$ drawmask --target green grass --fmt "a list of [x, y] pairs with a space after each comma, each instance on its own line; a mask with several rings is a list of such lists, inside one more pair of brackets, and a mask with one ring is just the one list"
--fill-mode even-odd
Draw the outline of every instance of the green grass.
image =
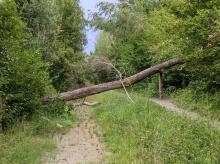
[[174, 92], [171, 96], [173, 100], [174, 99], [176, 104], [180, 107], [186, 110], [193, 111], [197, 112], [198, 113], [202, 116], [206, 117], [210, 119], [219, 120], [220, 122], [220, 92], [216, 92], [216, 94], [212, 95], [204, 94], [200, 94], [193, 91], [193, 89], [187, 88], [187, 89], [176, 91], [178, 92]]
[[0, 143], [0, 151], [1, 149], [0, 158], [0, 163], [5, 164], [28, 164], [32, 163], [37, 164], [42, 162], [41, 156], [46, 154], [44, 153], [46, 153], [50, 152], [55, 149], [55, 146], [51, 139], [46, 138], [42, 138], [26, 134], [27, 133], [21, 132], [17, 132], [16, 134], [6, 135], [1, 135], [0, 138], [1, 142]]
[[[75, 112], [71, 111], [70, 113], [64, 113], [60, 115], [54, 116], [45, 113], [37, 114], [33, 117], [31, 121], [25, 121], [15, 126], [6, 133], [7, 134], [0, 133], [0, 163], [3, 164], [40, 164], [45, 162], [49, 153], [52, 153], [56, 148], [56, 146], [52, 139], [54, 135], [67, 132], [69, 128], [73, 127], [76, 120]], [[62, 129], [56, 125], [59, 124], [63, 126]]]
[[103, 140], [112, 155], [105, 157], [111, 163], [158, 163], [196, 163], [200, 164], [215, 163], [220, 163], [220, 131], [209, 127], [199, 122], [189, 120], [185, 118], [178, 116], [173, 113], [166, 111], [158, 106], [150, 103], [143, 96], [133, 95], [135, 102], [134, 104], [130, 103], [126, 96], [121, 93], [112, 91], [97, 96], [97, 100], [102, 104], [94, 108], [93, 112], [94, 116], [103, 129]]

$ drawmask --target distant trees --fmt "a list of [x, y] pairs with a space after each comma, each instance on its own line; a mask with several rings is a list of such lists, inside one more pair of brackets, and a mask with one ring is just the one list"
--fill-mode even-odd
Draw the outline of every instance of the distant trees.
[[75, 51], [81, 51], [83, 50], [83, 46], [85, 42], [85, 35], [83, 30], [85, 25], [83, 14], [79, 5], [79, 0], [71, 1], [73, 0], [66, 0], [62, 1], [57, 1], [59, 8], [60, 18], [59, 27], [58, 31], [59, 29], [58, 39], [63, 42], [66, 46], [70, 47]]
[[121, 69], [129, 70], [127, 73], [137, 72], [158, 62], [163, 61], [175, 56], [183, 56], [188, 62], [178, 70], [171, 70], [167, 72], [165, 86], [168, 88], [182, 88], [187, 86], [191, 86], [197, 91], [212, 93], [218, 92], [220, 87], [220, 71], [219, 67], [220, 59], [220, 22], [220, 4], [218, 0], [210, 1], [189, 1], [185, 0], [175, 1], [170, 0], [152, 1], [145, 0], [143, 1], [122, 1], [118, 4], [100, 3], [100, 8], [99, 12], [95, 13], [92, 23], [99, 28], [112, 37], [111, 45], [102, 46], [102, 50], [100, 51], [101, 42], [97, 42], [96, 54], [101, 54], [107, 57]]
[[[102, 52], [104, 56], [105, 55], [111, 59], [118, 68], [123, 68], [130, 74], [136, 73], [136, 72], [144, 69], [150, 66], [149, 64], [150, 56], [148, 55], [142, 55], [147, 53], [147, 47], [142, 44], [144, 43], [140, 41], [144, 40], [147, 37], [144, 31], [147, 22], [143, 16], [142, 18], [142, 14], [132, 11], [129, 4], [122, 3], [117, 6], [112, 5], [114, 4], [109, 4], [101, 3], [100, 6], [101, 12], [94, 14], [94, 18], [93, 22], [97, 27], [102, 29], [104, 32], [108, 32], [112, 37], [112, 43], [106, 47], [106, 51], [110, 48], [112, 50]], [[107, 15], [103, 17], [105, 19], [101, 19], [103, 15]], [[119, 9], [113, 9], [117, 7]]]
[[78, 77], [79, 71], [74, 65], [78, 62], [84, 59], [85, 55], [82, 53], [83, 47], [86, 42], [84, 27], [85, 27], [85, 21], [83, 17], [83, 13], [79, 5], [79, 1], [77, 0], [74, 1], [70, 0], [66, 0], [62, 1], [56, 1], [57, 6], [58, 10], [57, 29], [57, 33], [54, 48], [56, 57], [50, 68], [50, 74], [53, 80], [53, 84], [57, 90], [66, 90], [71, 87], [71, 88], [75, 88], [84, 83], [82, 78], [79, 75]]

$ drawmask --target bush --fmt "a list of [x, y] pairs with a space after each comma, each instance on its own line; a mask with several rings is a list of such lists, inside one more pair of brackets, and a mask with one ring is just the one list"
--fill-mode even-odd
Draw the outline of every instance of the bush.
[[1, 64], [0, 70], [4, 69], [5, 71], [1, 74], [0, 81], [5, 77], [7, 77], [7, 81], [0, 86], [1, 93], [1, 97], [6, 101], [6, 105], [1, 115], [2, 119], [1, 122], [3, 130], [8, 127], [17, 121], [24, 117], [30, 117], [36, 110], [40, 109], [41, 105], [41, 97], [48, 93], [54, 89], [50, 86], [50, 82], [48, 77], [47, 68], [47, 64], [43, 63], [40, 56], [37, 52], [17, 50], [16, 53], [13, 49], [7, 52], [8, 57], [4, 53], [0, 53], [1, 59], [6, 62], [2, 66]]

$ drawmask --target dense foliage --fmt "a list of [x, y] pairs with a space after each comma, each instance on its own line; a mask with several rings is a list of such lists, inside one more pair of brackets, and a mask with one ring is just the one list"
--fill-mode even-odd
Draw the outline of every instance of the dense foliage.
[[[219, 99], [220, 89], [220, 0], [209, 0], [205, 1], [195, 0], [162, 0], [158, 1], [150, 0], [139, 0], [135, 1], [125, 0], [121, 0], [118, 4], [104, 3], [100, 3], [98, 12], [94, 13], [92, 23], [94, 26], [102, 30], [96, 45], [96, 50], [94, 54], [97, 58], [104, 58], [114, 64], [123, 74], [123, 76], [127, 76], [151, 66], [175, 57], [182, 57], [186, 62], [183, 66], [177, 67], [165, 71], [164, 91], [167, 95], [172, 97], [178, 105], [186, 109], [193, 110], [207, 117], [219, 119], [220, 103]], [[143, 89], [153, 96], [158, 96], [158, 78], [155, 76], [149, 78], [145, 81], [134, 87]], [[107, 71], [108, 76], [103, 76], [103, 73], [98, 73], [99, 81], [119, 78], [106, 69], [105, 69], [104, 75]]]
[[[168, 70], [165, 75], [165, 88], [168, 93], [181, 89], [178, 93], [186, 96], [188, 92], [193, 99], [197, 99], [198, 95], [209, 96], [211, 101], [215, 101], [213, 108], [217, 109], [219, 105], [218, 99], [220, 84], [220, 6], [219, 0], [198, 1], [194, 0], [180, 0], [176, 1], [168, 0], [139, 0], [135, 1], [125, 0], [120, 0], [117, 4], [105, 3], [101, 2], [99, 5], [99, 11], [93, 14], [92, 24], [96, 27], [102, 30], [98, 40], [94, 54], [88, 57], [82, 52], [84, 44], [86, 43], [84, 31], [85, 23], [82, 11], [79, 5], [79, 0], [37, 0], [1, 0], [0, 5], [0, 104], [1, 105], [0, 116], [1, 124], [6, 124], [3, 122], [15, 122], [16, 118], [21, 118], [25, 116], [29, 116], [37, 110], [41, 108], [41, 103], [40, 99], [43, 95], [57, 91], [58, 92], [80, 87], [92, 82], [104, 82], [119, 78], [116, 72], [109, 63], [112, 63], [125, 77], [133, 74], [162, 61], [175, 57], [183, 57], [187, 63], [180, 67]], [[151, 77], [144, 83], [144, 87], [150, 89], [153, 94], [157, 93], [157, 77]]]
[[[95, 54], [99, 56], [104, 56], [110, 59], [116, 66], [122, 70], [127, 70], [126, 74], [131, 74], [142, 70], [150, 66], [173, 57], [182, 57], [186, 60], [186, 64], [177, 70], [171, 70], [166, 73], [166, 87], [170, 89], [181, 88], [189, 86], [200, 92], [204, 92], [212, 94], [219, 91], [220, 85], [220, 69], [219, 65], [220, 61], [220, 5], [219, 0], [198, 1], [190, 0], [180, 0], [176, 1], [168, 0], [154, 1], [148, 0], [132, 1], [122, 0], [118, 4], [100, 3], [100, 11], [93, 15], [93, 24], [104, 31], [100, 35]], [[102, 41], [107, 39], [107, 43]]]
[[78, 87], [78, 85], [83, 85], [83, 80], [78, 76], [79, 70], [75, 64], [85, 58], [82, 52], [83, 46], [85, 42], [84, 27], [84, 21], [83, 14], [79, 5], [79, 1], [66, 0], [61, 2], [56, 0], [42, 0], [38, 1], [32, 0], [4, 0], [0, 2], [0, 87], [0, 123], [3, 129], [23, 118], [29, 118], [34, 113], [42, 109], [41, 98], [46, 94], [54, 92], [55, 90], [59, 91], [68, 89], [71, 87]]

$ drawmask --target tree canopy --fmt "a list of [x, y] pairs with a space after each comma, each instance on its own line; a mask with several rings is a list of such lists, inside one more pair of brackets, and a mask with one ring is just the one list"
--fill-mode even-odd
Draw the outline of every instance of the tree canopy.
[[33, 0], [3, 0], [0, 4], [0, 90], [1, 103], [3, 103], [4, 109], [0, 109], [0, 123], [4, 127], [25, 116], [29, 116], [41, 108], [41, 98], [45, 95], [53, 92], [67, 89], [70, 87], [76, 87], [83, 84], [83, 79], [77, 76], [79, 69], [73, 68], [74, 64], [82, 60], [84, 60], [85, 56], [82, 51], [85, 41], [85, 37], [84, 28], [85, 22], [81, 8], [78, 0], [67, 0], [63, 1], [53, 0], [41, 0], [37, 1]]
[[[218, 0], [200, 1], [195, 1], [181, 0], [175, 1], [169, 0], [153, 1], [149, 0], [133, 1], [122, 0], [118, 4], [102, 3], [99, 4], [99, 11], [93, 15], [92, 23], [98, 28], [102, 29], [103, 31], [98, 40], [95, 54], [108, 57], [112, 62], [116, 64], [118, 68], [128, 70], [128, 74], [139, 71], [156, 63], [178, 56], [184, 57], [188, 62], [177, 71], [169, 70], [166, 76], [167, 86], [173, 86], [179, 88], [191, 86], [201, 91], [212, 93], [219, 91], [220, 85], [220, 71], [219, 67], [220, 59], [220, 28], [219, 23], [220, 14], [219, 10], [220, 4]], [[107, 43], [102, 41], [107, 39]], [[108, 40], [111, 35], [111, 41]]]

